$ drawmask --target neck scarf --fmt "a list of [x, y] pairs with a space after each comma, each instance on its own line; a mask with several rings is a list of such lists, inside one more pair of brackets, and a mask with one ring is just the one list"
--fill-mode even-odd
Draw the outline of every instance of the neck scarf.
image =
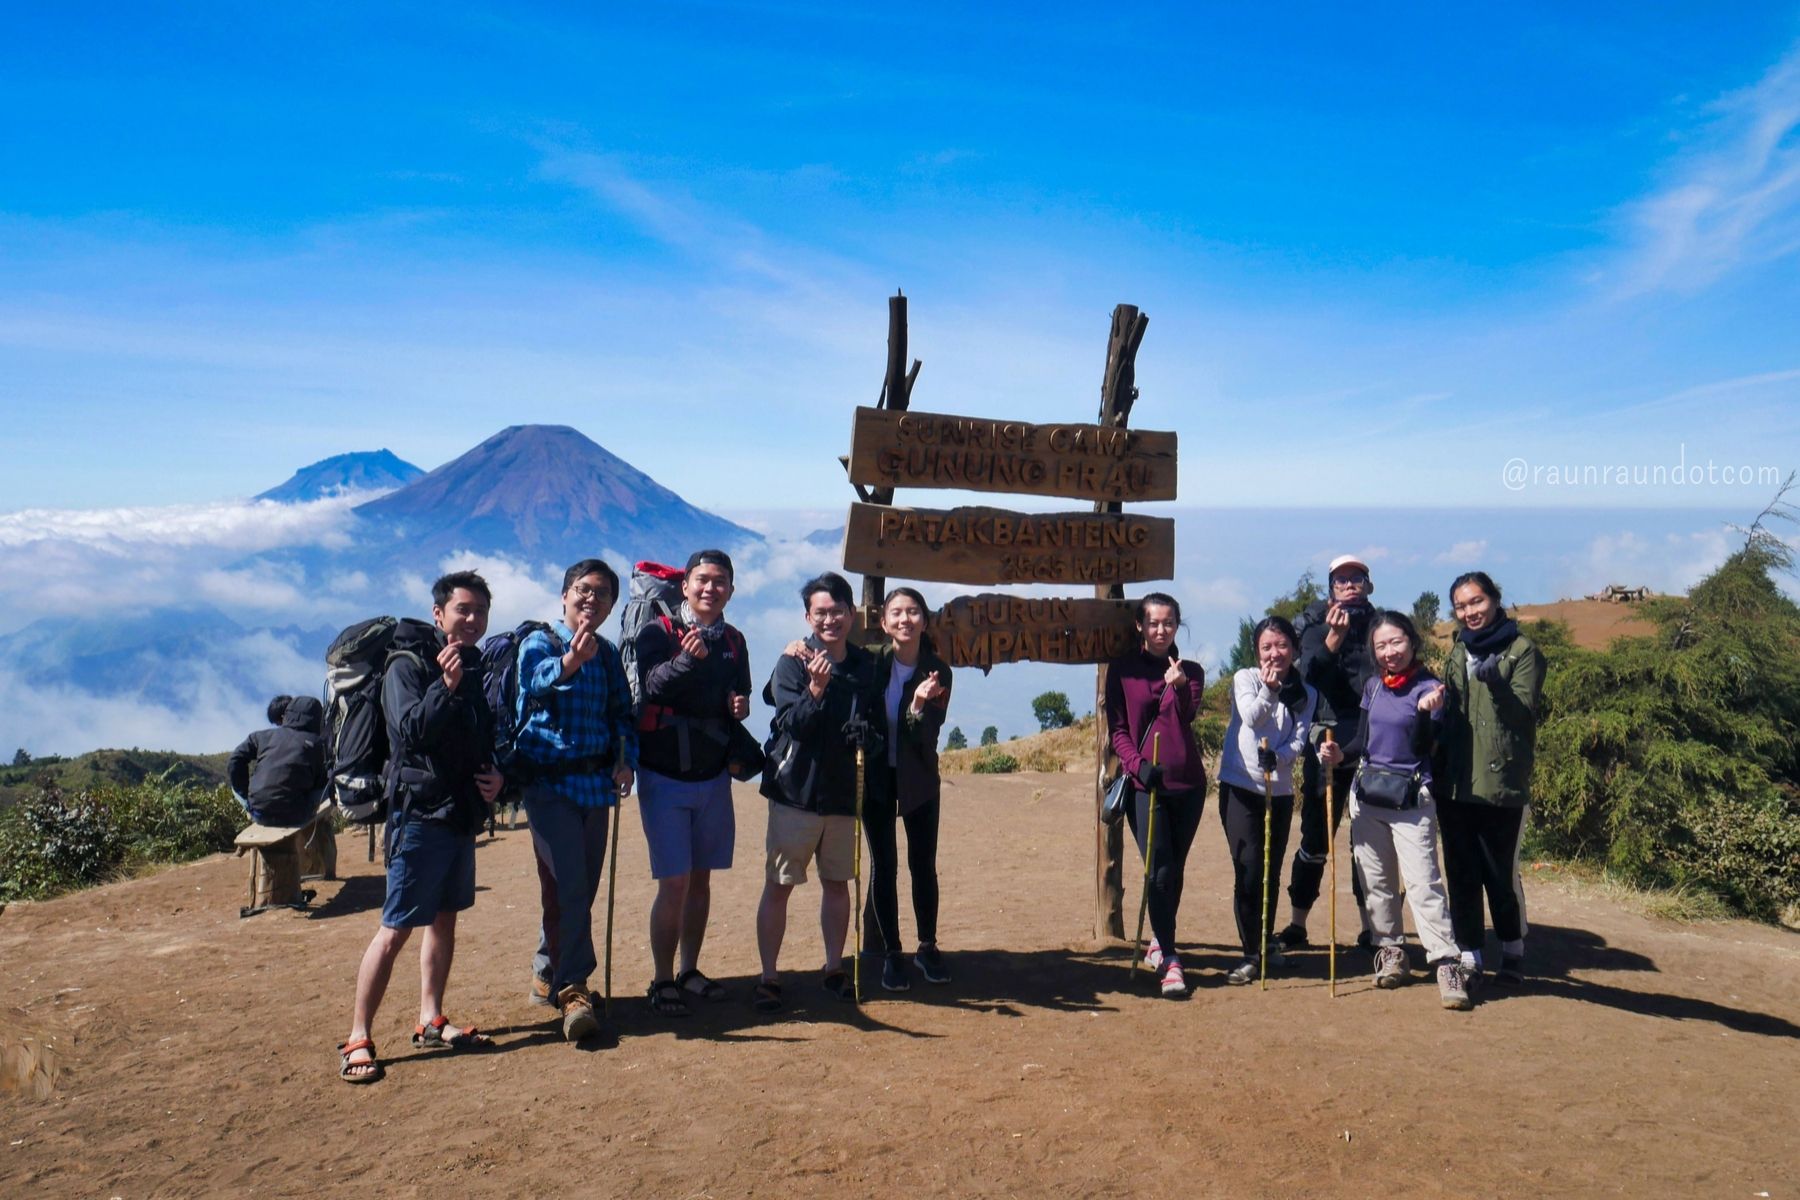
[[1382, 674], [1382, 681], [1385, 687], [1392, 691], [1401, 691], [1414, 677], [1418, 671], [1418, 666], [1416, 662], [1397, 675]]
[[721, 616], [710, 624], [701, 624], [688, 603], [684, 600], [680, 606], [677, 616], [679, 623], [685, 626], [697, 629], [706, 643], [720, 642], [725, 636], [726, 625]]
[[1503, 619], [1478, 631], [1462, 630], [1458, 636], [1472, 656], [1484, 657], [1504, 649], [1518, 633], [1517, 621], [1502, 614]]

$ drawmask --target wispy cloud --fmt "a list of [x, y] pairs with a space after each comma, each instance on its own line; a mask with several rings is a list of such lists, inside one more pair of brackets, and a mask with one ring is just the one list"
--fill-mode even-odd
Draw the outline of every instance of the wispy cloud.
[[1794, 47], [1752, 87], [1724, 96], [1712, 107], [1712, 119], [1697, 149], [1677, 158], [1661, 187], [1626, 210], [1635, 232], [1634, 246], [1613, 275], [1614, 292], [1622, 298], [1664, 290], [1691, 293], [1741, 267], [1773, 261], [1800, 252], [1800, 140], [1793, 135], [1800, 124], [1800, 46]]

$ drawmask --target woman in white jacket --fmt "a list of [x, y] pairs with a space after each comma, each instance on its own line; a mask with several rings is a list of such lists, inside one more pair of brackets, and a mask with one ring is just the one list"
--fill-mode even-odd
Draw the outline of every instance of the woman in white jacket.
[[[1220, 816], [1234, 867], [1234, 910], [1245, 959], [1227, 974], [1227, 983], [1242, 985], [1258, 979], [1261, 955], [1268, 952], [1270, 967], [1284, 963], [1271, 939], [1275, 906], [1272, 895], [1279, 879], [1264, 880], [1263, 865], [1266, 859], [1277, 874], [1284, 857], [1293, 811], [1292, 765], [1303, 752], [1317, 701], [1317, 691], [1303, 682], [1295, 665], [1299, 640], [1292, 625], [1283, 617], [1269, 616], [1255, 626], [1253, 637], [1258, 666], [1241, 669], [1233, 675], [1231, 713], [1219, 766]], [[1269, 774], [1272, 800], [1269, 847], [1265, 856], [1264, 772]], [[1264, 887], [1271, 889], [1270, 903], [1264, 904]]]

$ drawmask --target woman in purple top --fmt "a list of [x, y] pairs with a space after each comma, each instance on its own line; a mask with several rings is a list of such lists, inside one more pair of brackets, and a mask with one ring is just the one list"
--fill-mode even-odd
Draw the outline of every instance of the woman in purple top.
[[1136, 799], [1126, 815], [1143, 854], [1151, 796], [1155, 798], [1154, 844], [1149, 851], [1148, 908], [1153, 937], [1145, 959], [1165, 996], [1178, 997], [1188, 992], [1175, 941], [1176, 915], [1181, 897], [1186, 860], [1201, 818], [1207, 782], [1203, 758], [1191, 725], [1200, 708], [1204, 689], [1204, 671], [1197, 663], [1181, 659], [1173, 641], [1180, 622], [1179, 604], [1170, 596], [1155, 592], [1140, 599], [1136, 615], [1141, 646], [1111, 663], [1107, 672], [1105, 710], [1111, 743], [1123, 769], [1137, 780]]
[[1376, 952], [1374, 983], [1381, 988], [1395, 988], [1409, 980], [1399, 899], [1404, 894], [1429, 963], [1435, 966], [1443, 1007], [1462, 1010], [1471, 1007], [1450, 920], [1445, 888], [1438, 864], [1438, 831], [1430, 763], [1433, 744], [1443, 725], [1445, 686], [1417, 660], [1421, 637], [1407, 615], [1383, 610], [1370, 621], [1370, 646], [1379, 674], [1364, 687], [1358, 732], [1347, 744], [1327, 743], [1319, 748], [1321, 760], [1332, 766], [1361, 759], [1350, 797], [1351, 839], [1355, 860], [1364, 880], [1368, 919]]

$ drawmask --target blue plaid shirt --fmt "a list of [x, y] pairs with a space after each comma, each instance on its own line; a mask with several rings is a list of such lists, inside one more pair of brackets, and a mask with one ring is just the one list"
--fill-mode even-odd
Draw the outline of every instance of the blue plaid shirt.
[[[543, 766], [617, 751], [614, 762], [636, 769], [638, 752], [635, 714], [619, 651], [610, 641], [600, 636], [598, 653], [567, 680], [562, 680], [561, 654], [544, 632], [533, 632], [520, 644], [518, 664], [520, 723], [515, 752], [529, 762]], [[546, 781], [548, 785], [583, 808], [615, 805], [617, 798], [610, 770], [595, 773], [571, 774]], [[560, 620], [553, 626], [564, 648], [572, 643], [575, 634]]]

